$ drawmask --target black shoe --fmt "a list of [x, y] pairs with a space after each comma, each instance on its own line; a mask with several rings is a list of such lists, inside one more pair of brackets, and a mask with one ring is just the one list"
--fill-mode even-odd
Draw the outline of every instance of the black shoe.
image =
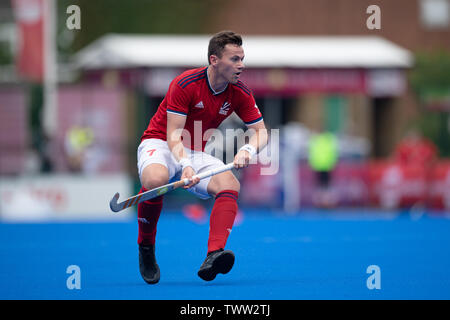
[[155, 252], [155, 246], [153, 245], [144, 246], [139, 244], [139, 266], [141, 275], [145, 282], [149, 284], [156, 284], [160, 279], [160, 270], [158, 264], [156, 263]]
[[232, 269], [235, 259], [233, 252], [229, 250], [224, 251], [223, 248], [215, 251], [208, 253], [207, 257], [201, 266], [198, 272], [198, 276], [202, 279], [206, 281], [210, 281], [214, 279], [218, 273], [226, 274]]

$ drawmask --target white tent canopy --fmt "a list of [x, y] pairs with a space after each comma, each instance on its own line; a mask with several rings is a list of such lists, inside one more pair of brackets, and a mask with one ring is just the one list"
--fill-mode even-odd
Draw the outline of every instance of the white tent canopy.
[[[243, 44], [246, 67], [251, 67], [324, 68], [408, 68], [412, 66], [413, 60], [412, 54], [407, 50], [383, 38], [374, 36], [243, 36]], [[191, 36], [151, 35], [128, 35], [110, 34], [102, 37], [78, 52], [75, 56], [76, 65], [82, 69], [125, 68], [142, 67], [197, 67], [207, 64], [207, 49], [210, 36], [206, 35]]]

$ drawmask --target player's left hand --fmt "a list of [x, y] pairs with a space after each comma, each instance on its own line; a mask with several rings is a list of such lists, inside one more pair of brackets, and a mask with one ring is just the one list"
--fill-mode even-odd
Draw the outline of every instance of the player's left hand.
[[250, 154], [249, 152], [245, 150], [240, 150], [236, 155], [234, 159], [234, 168], [239, 169], [247, 167], [249, 165], [251, 158]]
[[189, 166], [183, 170], [181, 177], [181, 179], [185, 179], [185, 178], [189, 179], [189, 184], [183, 187], [184, 189], [188, 189], [192, 187], [200, 182], [200, 180], [198, 177], [194, 178], [195, 172], [193, 168]]

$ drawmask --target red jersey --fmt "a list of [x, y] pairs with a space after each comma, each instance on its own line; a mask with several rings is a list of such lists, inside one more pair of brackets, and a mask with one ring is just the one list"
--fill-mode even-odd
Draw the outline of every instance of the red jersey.
[[428, 140], [423, 138], [407, 138], [399, 143], [395, 151], [395, 156], [397, 160], [406, 165], [430, 166], [437, 157], [437, 150], [434, 144]]
[[203, 151], [208, 139], [205, 141], [205, 132], [209, 129], [215, 129], [230, 115], [234, 112], [248, 125], [261, 121], [263, 118], [255, 102], [253, 95], [243, 82], [239, 81], [235, 84], [228, 83], [227, 87], [222, 92], [215, 92], [210, 86], [207, 74], [207, 67], [206, 67], [186, 71], [172, 81], [166, 95], [142, 136], [141, 140], [152, 138], [167, 140], [167, 113], [172, 113], [186, 116], [186, 121], [184, 129], [188, 131], [190, 135], [191, 141], [185, 141], [183, 138], [183, 144], [194, 150], [199, 150]]

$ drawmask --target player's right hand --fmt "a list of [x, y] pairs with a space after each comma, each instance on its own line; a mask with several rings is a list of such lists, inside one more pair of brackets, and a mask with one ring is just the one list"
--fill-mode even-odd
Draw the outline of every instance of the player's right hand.
[[190, 188], [198, 183], [199, 183], [200, 179], [198, 178], [192, 179], [192, 177], [196, 174], [193, 168], [189, 166], [188, 166], [183, 170], [182, 174], [181, 179], [185, 179], [186, 178], [190, 180], [190, 183], [182, 188], [186, 189]]

